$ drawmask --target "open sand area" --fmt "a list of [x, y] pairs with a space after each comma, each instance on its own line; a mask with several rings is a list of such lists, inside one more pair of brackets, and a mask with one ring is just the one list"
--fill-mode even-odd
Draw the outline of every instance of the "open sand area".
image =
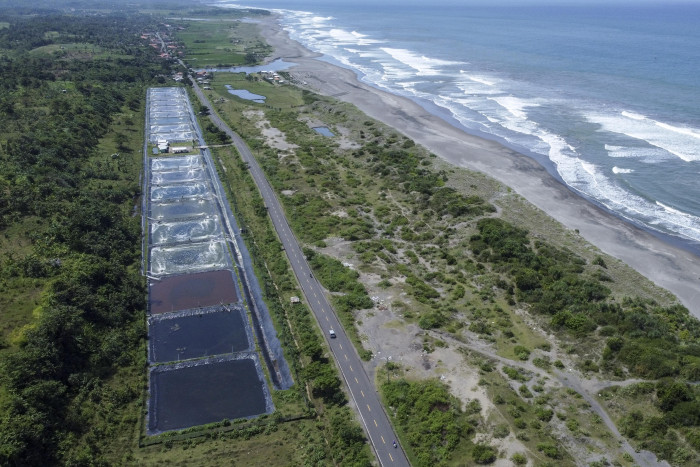
[[288, 71], [312, 90], [353, 104], [368, 115], [390, 126], [428, 149], [451, 164], [482, 172], [506, 185], [571, 230], [577, 230], [581, 236], [604, 252], [625, 262], [658, 285], [672, 292], [695, 316], [700, 318], [700, 257], [673, 245], [607, 212], [574, 193], [551, 175], [536, 161], [490, 140], [468, 134], [429, 112], [412, 100], [380, 90], [359, 81], [354, 71], [340, 67], [318, 59], [320, 55], [310, 51], [290, 38], [273, 17], [260, 23], [262, 35], [274, 49], [273, 57], [298, 64]]

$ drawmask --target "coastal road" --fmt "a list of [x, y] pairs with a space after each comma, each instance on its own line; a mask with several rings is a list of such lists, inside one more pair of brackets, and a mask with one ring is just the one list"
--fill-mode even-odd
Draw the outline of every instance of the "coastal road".
[[[266, 205], [271, 219], [288, 257], [294, 273], [302, 289], [303, 294], [323, 332], [338, 367], [346, 384], [346, 388], [357, 411], [379, 462], [383, 466], [410, 466], [408, 460], [400, 445], [375, 388], [370, 380], [354, 347], [347, 336], [325, 295], [322, 287], [314, 277], [296, 238], [292, 232], [280, 203], [247, 144], [214, 113], [213, 107], [197, 84], [193, 81], [193, 88], [201, 103], [212, 109], [210, 117], [213, 124], [229, 135], [242, 158], [248, 165], [251, 174]], [[335, 330], [337, 338], [330, 338], [329, 330]], [[397, 447], [392, 446], [396, 439]]]

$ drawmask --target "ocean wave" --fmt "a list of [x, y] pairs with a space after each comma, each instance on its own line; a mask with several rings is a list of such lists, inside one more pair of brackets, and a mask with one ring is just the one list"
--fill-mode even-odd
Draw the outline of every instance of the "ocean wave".
[[334, 17], [332, 16], [325, 16], [327, 17], [319, 16], [311, 16], [310, 21], [315, 24], [319, 24], [327, 22], [334, 19]]
[[407, 49], [400, 49], [385, 47], [380, 48], [395, 60], [417, 71], [419, 75], [438, 75], [443, 73], [437, 67], [463, 64], [463, 62], [458, 62], [432, 58], [417, 54]]
[[526, 100], [510, 95], [509, 96], [487, 97], [487, 99], [492, 100], [505, 109], [514, 116], [520, 119], [527, 119], [527, 114], [524, 110], [531, 107], [538, 107], [540, 104], [530, 100]]
[[642, 141], [661, 149], [687, 162], [700, 161], [700, 130], [673, 125], [655, 120], [640, 114], [625, 111], [615, 114], [589, 113], [586, 117], [590, 122], [599, 124], [604, 131], [620, 134]]
[[[660, 231], [686, 237], [700, 242], [700, 218], [669, 207], [658, 201], [651, 201], [630, 192], [618, 185], [603, 172], [600, 168], [593, 164], [579, 160], [580, 167], [577, 171], [574, 158], [570, 158], [567, 163], [558, 164], [558, 169], [567, 184], [579, 190], [584, 194], [591, 197], [612, 211], [632, 221], [642, 222]], [[566, 178], [578, 179], [579, 183], [569, 183]]]
[[383, 41], [372, 39], [367, 36], [358, 34], [354, 31], [350, 32], [346, 30], [338, 28], [331, 28], [326, 32], [329, 38], [336, 42], [336, 45], [352, 45], [363, 46], [382, 43]]
[[488, 86], [495, 86], [498, 82], [492, 79], [484, 77], [480, 75], [468, 74], [469, 72], [460, 69], [460, 73], [470, 80]]
[[[334, 26], [327, 17], [316, 17], [315, 24], [300, 17], [290, 24], [290, 35], [302, 38], [301, 42], [313, 50], [329, 55], [344, 65], [361, 72], [364, 81], [401, 95], [427, 100], [448, 112], [463, 126], [472, 130], [483, 131], [525, 150], [542, 155], [551, 161], [564, 182], [574, 190], [597, 201], [621, 216], [668, 233], [700, 240], [700, 218], [673, 210], [653, 200], [653, 196], [639, 196], [620, 185], [617, 175], [632, 173], [633, 161], [611, 167], [605, 164], [598, 165], [586, 159], [585, 146], [567, 133], [549, 127], [545, 119], [539, 120], [547, 109], [566, 105], [567, 113], [601, 126], [601, 130], [621, 135], [609, 138], [605, 148], [610, 158], [634, 158], [647, 163], [678, 157], [687, 161], [700, 159], [700, 130], [654, 120], [644, 115], [629, 111], [607, 112], [603, 106], [587, 106], [571, 102], [568, 95], [564, 103], [555, 95], [522, 86], [528, 84], [513, 81], [502, 75], [493, 76], [489, 71], [471, 70], [467, 62], [442, 60], [414, 51], [410, 44], [388, 47], [367, 42], [374, 40], [359, 30]], [[526, 92], [533, 96], [553, 96], [533, 98], [522, 97]]]
[[635, 112], [622, 111], [621, 114], [626, 117], [630, 118], [634, 120], [644, 120], [647, 118], [646, 117], [640, 114], [634, 113]]
[[635, 171], [633, 169], [621, 168], [615, 166], [612, 168], [612, 172], [616, 174], [627, 174], [632, 173]]
[[622, 146], [616, 145], [605, 144], [604, 148], [607, 152], [609, 157], [618, 158], [630, 158], [639, 159], [643, 162], [652, 163], [660, 162], [664, 160], [668, 160], [672, 156], [665, 151], [657, 147]]

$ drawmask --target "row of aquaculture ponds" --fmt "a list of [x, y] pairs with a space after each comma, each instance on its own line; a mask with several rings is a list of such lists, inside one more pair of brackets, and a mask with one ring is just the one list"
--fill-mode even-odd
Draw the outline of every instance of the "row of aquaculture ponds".
[[[208, 151], [195, 148], [205, 145], [184, 88], [151, 88], [148, 93], [147, 142], [190, 143], [194, 149], [185, 155], [152, 155], [145, 149], [145, 192], [144, 227], [147, 232], [146, 274], [149, 287], [149, 399], [147, 434], [151, 435], [227, 419], [248, 418], [274, 411], [267, 379], [276, 389], [287, 389], [292, 381], [272, 324], [238, 228], [222, 190]], [[261, 352], [256, 352], [256, 338]]]

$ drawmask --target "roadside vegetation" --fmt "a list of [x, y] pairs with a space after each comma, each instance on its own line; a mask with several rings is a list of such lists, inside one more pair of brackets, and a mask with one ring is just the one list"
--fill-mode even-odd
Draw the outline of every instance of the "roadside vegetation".
[[[311, 465], [326, 465], [329, 461], [339, 465], [370, 465], [371, 454], [362, 429], [351, 412], [338, 373], [309, 308], [303, 303], [292, 303], [292, 297], [300, 297], [301, 293], [291, 271], [261, 198], [244, 162], [232, 147], [215, 148], [214, 155], [220, 177], [236, 217], [244, 233], [244, 237], [254, 262], [257, 277], [262, 286], [266, 301], [294, 376], [295, 386], [290, 390], [272, 392], [278, 414], [280, 400], [285, 408], [295, 399], [306, 406], [305, 412], [316, 416], [314, 424], [324, 435], [295, 440], [287, 438], [287, 443], [302, 442], [313, 449], [307, 448], [309, 456], [300, 457], [300, 463]], [[300, 422], [292, 421], [291, 427]]]

